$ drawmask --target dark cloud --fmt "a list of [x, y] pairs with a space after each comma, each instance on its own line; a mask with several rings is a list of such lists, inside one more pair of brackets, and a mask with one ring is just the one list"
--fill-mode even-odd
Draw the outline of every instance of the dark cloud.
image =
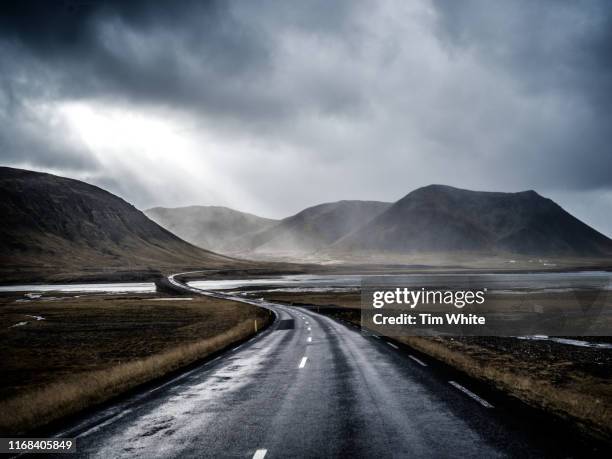
[[[5, 3], [0, 26], [6, 41], [20, 47], [25, 56], [31, 55], [47, 66], [51, 73], [46, 90], [55, 89], [60, 97], [124, 96], [145, 102], [179, 104], [202, 103], [217, 96], [211, 82], [216, 82], [222, 90], [243, 78], [251, 78], [266, 61], [265, 51], [256, 37], [256, 32], [245, 30], [247, 26], [234, 20], [227, 3], [185, 1], [171, 2], [167, 1], [153, 2], [135, 1], [123, 2], [75, 1], [19, 2]], [[4, 63], [17, 69], [24, 63], [12, 56], [13, 61]]]
[[[435, 0], [439, 21], [438, 34], [451, 53], [469, 52], [488, 66], [499, 69], [509, 75], [518, 84], [525, 95], [546, 104], [554, 103], [562, 114], [557, 121], [533, 119], [527, 121], [539, 123], [531, 128], [530, 145], [512, 155], [525, 162], [527, 174], [534, 183], [589, 189], [612, 186], [612, 156], [610, 152], [610, 127], [612, 123], [612, 7], [608, 1], [589, 1], [549, 0], [538, 2], [519, 0], [498, 4], [481, 0], [468, 0], [457, 2]], [[545, 177], [532, 176], [545, 173]], [[513, 162], [510, 157], [505, 162]]]
[[525, 89], [537, 95], [543, 92], [554, 93], [559, 90], [577, 90], [591, 102], [597, 103], [612, 96], [612, 81], [606, 77], [612, 70], [612, 9], [606, 0], [573, 1], [569, 0], [545, 0], [538, 2], [519, 0], [497, 4], [481, 0], [466, 0], [458, 2], [434, 0], [439, 16], [439, 34], [449, 48], [468, 49], [493, 65], [498, 65], [515, 75]]
[[[278, 216], [317, 202], [345, 198], [397, 199], [415, 187], [435, 182], [477, 189], [534, 189], [559, 195], [577, 209], [578, 196], [612, 190], [612, 157], [610, 150], [612, 115], [612, 9], [608, 1], [511, 1], [500, 3], [483, 0], [402, 2], [368, 0], [291, 2], [276, 0], [246, 1], [128, 1], [5, 1], [0, 4], [0, 158], [3, 163], [87, 174], [139, 205], [174, 204], [159, 189], [174, 187], [180, 171], [150, 164], [145, 174], [126, 161], [111, 171], [103, 149], [75, 135], [53, 108], [65, 102], [81, 101], [99, 111], [109, 106], [168, 118], [168, 125], [188, 124], [193, 143], [211, 141], [220, 150], [190, 157], [193, 169], [222, 180], [228, 191], [213, 195], [222, 203]], [[208, 184], [206, 189], [179, 189], [189, 202], [202, 203], [217, 184]], [[135, 186], [119, 185], [124, 176]], [[596, 210], [584, 207], [587, 220]], [[599, 200], [601, 213], [608, 198]]]
[[[0, 25], [4, 39], [34, 56], [51, 70], [46, 91], [55, 90], [59, 97], [125, 97], [144, 104], [165, 104], [187, 108], [207, 114], [253, 121], [284, 118], [313, 105], [324, 111], [336, 111], [352, 104], [351, 98], [360, 96], [349, 93], [346, 86], [335, 81], [315, 81], [310, 89], [294, 94], [288, 89], [268, 87], [270, 78], [278, 69], [272, 55], [284, 38], [283, 33], [300, 29], [336, 39], [338, 30], [347, 30], [348, 1], [329, 5], [325, 2], [309, 2], [308, 6], [283, 2], [211, 2], [186, 0], [178, 1], [74, 1], [6, 2]], [[17, 69], [23, 63], [13, 57], [3, 63]]]

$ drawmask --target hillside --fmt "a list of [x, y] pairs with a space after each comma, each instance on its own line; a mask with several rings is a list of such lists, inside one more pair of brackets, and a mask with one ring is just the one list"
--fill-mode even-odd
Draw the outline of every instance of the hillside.
[[310, 207], [290, 217], [284, 219], [275, 226], [243, 239], [240, 249], [257, 254], [302, 254], [312, 252], [324, 248], [368, 222], [389, 207], [390, 203], [374, 201], [339, 201]]
[[63, 280], [75, 278], [94, 278], [107, 270], [116, 277], [118, 272], [128, 273], [126, 277], [133, 277], [138, 271], [147, 272], [164, 269], [217, 267], [233, 265], [236, 261], [193, 246], [151, 221], [141, 212], [120, 198], [104, 190], [80, 181], [47, 174], [5, 167], [0, 167], [0, 209], [2, 216], [0, 227], [0, 252], [2, 281], [27, 280]]
[[494, 253], [503, 252], [532, 255], [592, 257], [612, 256], [612, 240], [575, 218], [551, 200], [541, 196], [534, 191], [511, 193], [470, 191], [441, 185], [432, 185], [417, 189], [398, 201], [377, 217], [356, 231], [335, 243], [332, 249], [340, 251], [379, 251], [400, 253], [463, 251]]
[[277, 220], [269, 219], [219, 206], [190, 206], [175, 208], [155, 207], [144, 211], [149, 218], [186, 241], [203, 248], [222, 253], [233, 250], [236, 239], [250, 233], [258, 232], [269, 228], [278, 222]]

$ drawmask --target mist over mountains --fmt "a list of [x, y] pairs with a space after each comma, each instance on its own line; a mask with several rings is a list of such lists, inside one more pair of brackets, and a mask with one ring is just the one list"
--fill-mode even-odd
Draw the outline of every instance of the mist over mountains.
[[311, 207], [282, 220], [276, 225], [264, 231], [246, 237], [237, 245], [236, 250], [248, 253], [275, 254], [304, 254], [317, 251], [329, 246], [342, 237], [371, 220], [389, 207], [390, 203], [374, 201], [340, 201], [331, 203], [326, 203]]
[[[395, 203], [371, 201], [342, 201], [310, 207], [259, 232], [243, 231], [244, 235], [234, 239], [227, 252], [248, 258], [301, 257], [308, 255], [318, 255], [340, 259], [360, 253], [404, 254], [427, 253], [467, 253], [493, 255], [510, 254], [555, 257], [612, 257], [612, 240], [575, 218], [551, 200], [541, 196], [533, 190], [511, 193], [470, 191], [442, 185], [430, 185], [413, 191]], [[189, 212], [176, 209], [171, 222], [161, 223], [182, 235], [191, 223]], [[209, 238], [222, 238], [208, 225]], [[217, 223], [218, 228], [231, 226], [221, 218]], [[233, 229], [231, 234], [237, 234], [241, 231]]]
[[177, 208], [156, 207], [143, 211], [149, 218], [186, 241], [203, 248], [221, 253], [235, 250], [235, 245], [239, 243], [240, 238], [252, 233], [256, 233], [269, 228], [277, 224], [278, 220], [269, 219], [231, 209], [226, 207], [216, 206], [190, 206]]

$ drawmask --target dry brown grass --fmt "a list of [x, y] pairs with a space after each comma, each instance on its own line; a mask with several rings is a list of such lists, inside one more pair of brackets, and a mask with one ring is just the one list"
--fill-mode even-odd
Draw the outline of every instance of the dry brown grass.
[[[7, 357], [3, 362], [2, 386], [0, 404], [0, 433], [5, 434], [22, 433], [105, 401], [125, 391], [203, 358], [249, 336], [254, 333], [254, 320], [258, 320], [259, 328], [271, 319], [266, 311], [244, 304], [201, 298], [192, 301], [160, 302], [145, 298], [118, 298], [90, 297], [16, 304], [6, 297], [0, 313], [1, 336]], [[32, 312], [46, 317], [46, 321], [31, 321], [24, 327], [7, 328], [17, 318], [23, 319]], [[84, 316], [87, 323], [77, 326], [73, 323]]]
[[[456, 339], [413, 337], [402, 336], [395, 339], [450, 365], [473, 377], [490, 383], [499, 389], [514, 396], [533, 406], [541, 408], [563, 417], [576, 420], [589, 430], [600, 434], [608, 439], [612, 439], [612, 386], [609, 379], [571, 370], [572, 363], [560, 361], [555, 364], [543, 361], [539, 364], [517, 358], [511, 354], [507, 354], [481, 346], [468, 344]], [[560, 382], [555, 376], [560, 373], [566, 373]], [[528, 344], [538, 346], [537, 342]]]

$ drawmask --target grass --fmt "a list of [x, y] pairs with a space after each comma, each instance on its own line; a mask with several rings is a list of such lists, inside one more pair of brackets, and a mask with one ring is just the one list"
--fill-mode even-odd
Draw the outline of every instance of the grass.
[[[612, 440], [612, 386], [610, 382], [610, 359], [601, 359], [601, 368], [587, 368], [579, 357], [590, 354], [594, 361], [597, 354], [610, 353], [610, 351], [590, 349], [582, 353], [580, 349], [575, 355], [562, 349], [564, 345], [536, 342], [527, 342], [514, 340], [514, 350], [502, 349], [503, 343], [496, 345], [495, 341], [508, 343], [511, 339], [482, 337], [476, 338], [430, 338], [401, 336], [396, 339], [412, 347], [452, 366], [475, 378], [485, 381], [533, 406], [539, 407], [556, 415], [574, 420], [587, 430], [598, 434]], [[534, 359], [525, 357], [530, 354], [541, 357]]]
[[[256, 319], [260, 330], [271, 318], [266, 311], [246, 304], [202, 297], [178, 301], [160, 301], [149, 295], [123, 297], [119, 296], [91, 295], [83, 297], [43, 298], [25, 302], [15, 302], [17, 298], [9, 296], [0, 297], [0, 337], [3, 347], [2, 370], [0, 374], [0, 433], [4, 435], [21, 434], [110, 399], [119, 394], [205, 357], [253, 334]], [[30, 316], [42, 316], [46, 320], [36, 320]], [[24, 320], [28, 324], [13, 327]]]
[[[530, 405], [574, 421], [587, 431], [612, 441], [612, 350], [574, 347], [552, 342], [519, 340], [514, 338], [494, 337], [425, 337], [397, 336], [396, 339], [475, 378], [486, 382]], [[299, 305], [310, 305], [323, 313], [327, 311], [357, 324], [361, 322], [361, 298], [359, 293], [267, 293], [265, 299]], [[541, 294], [538, 301], [560, 301], [559, 295], [551, 294], [548, 300]]]

